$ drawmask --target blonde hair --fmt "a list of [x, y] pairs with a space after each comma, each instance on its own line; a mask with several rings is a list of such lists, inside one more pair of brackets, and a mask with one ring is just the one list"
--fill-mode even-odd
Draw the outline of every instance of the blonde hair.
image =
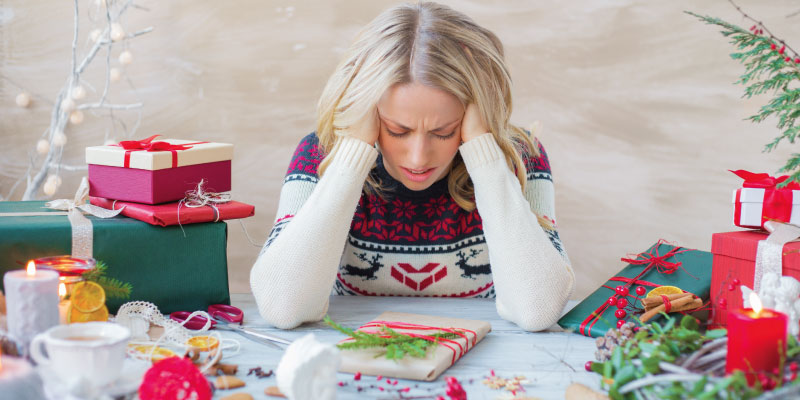
[[[509, 166], [515, 172], [524, 193], [526, 182], [526, 168], [521, 155], [526, 151], [530, 157], [538, 156], [538, 148], [524, 130], [508, 123], [512, 110], [511, 79], [504, 60], [502, 44], [492, 32], [478, 25], [469, 17], [446, 6], [431, 2], [404, 4], [385, 11], [363, 28], [330, 78], [319, 101], [317, 128], [320, 149], [325, 156], [317, 171], [322, 177], [348, 127], [353, 126], [375, 108], [382, 95], [393, 85], [416, 82], [450, 93], [460, 100], [465, 107], [470, 103], [475, 104], [503, 153]], [[462, 159], [457, 154], [448, 177], [448, 189], [455, 202], [466, 211], [475, 210], [474, 189]], [[365, 184], [365, 190], [382, 195], [382, 185], [370, 174]]]

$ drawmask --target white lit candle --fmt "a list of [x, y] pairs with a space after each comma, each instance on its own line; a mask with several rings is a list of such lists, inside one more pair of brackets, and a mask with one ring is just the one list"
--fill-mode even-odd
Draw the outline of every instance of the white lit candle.
[[60, 301], [58, 306], [59, 314], [59, 324], [67, 324], [67, 315], [71, 302], [69, 299], [65, 299], [67, 292], [65, 283], [63, 281], [59, 283], [59, 287], [58, 292]]
[[21, 358], [5, 356], [0, 355], [0, 392], [3, 398], [19, 400], [26, 400], [41, 399], [45, 399], [41, 380], [28, 362]]
[[6, 296], [8, 331], [11, 337], [21, 343], [26, 351], [30, 342], [36, 334], [58, 324], [58, 288], [59, 276], [57, 272], [46, 270], [36, 270], [35, 265], [32, 261], [27, 264], [26, 270], [17, 270], [7, 272], [4, 277], [4, 285]]

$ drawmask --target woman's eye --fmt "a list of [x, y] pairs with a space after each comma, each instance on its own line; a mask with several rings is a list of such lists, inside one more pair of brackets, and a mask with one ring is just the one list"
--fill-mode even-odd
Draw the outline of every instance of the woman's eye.
[[405, 132], [400, 133], [391, 131], [387, 128], [386, 130], [389, 135], [395, 137], [400, 137], [405, 135]]
[[446, 140], [454, 136], [456, 132], [455, 130], [450, 133], [445, 135], [434, 134], [435, 137], [442, 140]]

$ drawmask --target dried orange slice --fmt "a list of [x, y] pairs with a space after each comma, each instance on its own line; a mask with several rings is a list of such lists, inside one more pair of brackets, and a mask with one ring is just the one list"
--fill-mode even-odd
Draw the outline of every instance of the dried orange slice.
[[76, 283], [73, 288], [70, 297], [73, 307], [79, 311], [85, 313], [91, 313], [96, 311], [105, 305], [106, 296], [102, 287], [95, 282], [87, 281]]
[[214, 337], [210, 336], [196, 336], [187, 340], [186, 344], [191, 347], [198, 349], [200, 351], [209, 351], [214, 349], [218, 347], [219, 343], [218, 339]]
[[[152, 351], [151, 361], [156, 362], [162, 360], [166, 358], [177, 356], [177, 354], [171, 350], [161, 347], [157, 347]], [[133, 352], [139, 355], [146, 357], [150, 352], [153, 346], [151, 345], [132, 345], [128, 347], [130, 347]]]
[[87, 313], [81, 312], [78, 308], [71, 304], [67, 313], [67, 323], [79, 323], [95, 321], [108, 321], [109, 313], [107, 307], [104, 305], [98, 309], [93, 312]]
[[651, 290], [646, 297], [660, 296], [663, 295], [679, 294], [683, 293], [683, 290], [677, 287], [673, 286], [661, 286]]

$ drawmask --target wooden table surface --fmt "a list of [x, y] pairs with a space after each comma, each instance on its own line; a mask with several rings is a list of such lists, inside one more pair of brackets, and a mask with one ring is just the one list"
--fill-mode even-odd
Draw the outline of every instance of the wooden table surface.
[[[446, 376], [455, 376], [462, 384], [470, 400], [508, 398], [512, 395], [508, 391], [489, 388], [480, 382], [493, 370], [496, 375], [506, 378], [523, 375], [531, 382], [525, 386], [527, 396], [545, 399], [563, 399], [566, 387], [575, 381], [598, 389], [598, 376], [584, 371], [584, 363], [594, 357], [594, 340], [577, 334], [564, 332], [556, 326], [545, 332], [532, 333], [524, 331], [498, 316], [493, 299], [417, 298], [405, 297], [332, 296], [329, 313], [333, 320], [347, 327], [358, 327], [385, 311], [391, 311], [437, 315], [489, 321], [493, 329], [488, 336], [436, 380], [432, 382], [400, 380], [397, 385], [387, 385], [384, 378], [380, 385], [388, 390], [380, 391], [375, 377], [365, 376], [359, 381], [353, 381], [353, 374], [339, 373], [339, 380], [347, 384], [337, 390], [337, 399], [379, 399], [424, 398], [435, 399], [437, 395], [444, 395]], [[276, 384], [275, 377], [258, 378], [253, 375], [247, 376], [248, 369], [260, 366], [264, 371], [274, 370], [282, 355], [282, 350], [253, 341], [233, 332], [220, 331], [224, 338], [237, 339], [242, 347], [237, 354], [225, 355], [224, 362], [236, 364], [240, 367], [237, 376], [247, 382], [245, 387], [232, 390], [218, 390], [213, 399], [219, 399], [237, 392], [247, 392], [257, 399], [271, 398], [264, 395], [265, 388]], [[321, 342], [334, 343], [345, 337], [321, 322], [303, 325], [292, 330], [275, 329], [260, 317], [251, 294], [233, 294], [232, 304], [244, 310], [246, 327], [292, 340], [312, 332]], [[401, 395], [396, 390], [407, 386], [412, 390]], [[565, 311], [574, 306], [576, 302], [570, 302]], [[365, 388], [359, 393], [357, 385]]]

